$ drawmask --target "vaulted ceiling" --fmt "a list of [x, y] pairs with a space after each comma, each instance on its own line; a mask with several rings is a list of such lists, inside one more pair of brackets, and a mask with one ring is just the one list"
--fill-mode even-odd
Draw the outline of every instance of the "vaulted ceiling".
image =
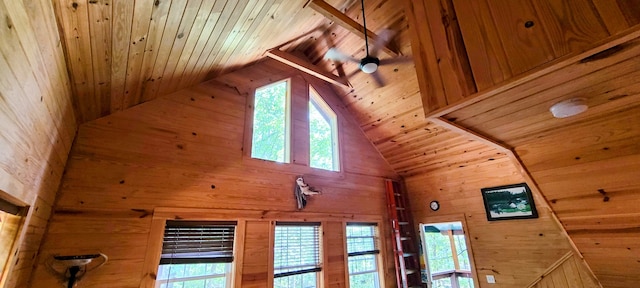
[[[357, 73], [347, 78], [353, 87], [335, 86], [335, 90], [367, 136], [398, 174], [407, 177], [446, 167], [450, 168], [479, 164], [510, 153], [522, 163], [551, 205], [605, 287], [620, 287], [640, 280], [632, 271], [638, 271], [638, 215], [632, 206], [639, 201], [640, 183], [634, 178], [639, 168], [638, 94], [640, 6], [632, 0], [623, 0], [415, 1], [366, 0], [367, 26], [373, 32], [387, 27], [398, 33], [393, 41], [401, 55], [412, 56], [416, 62], [381, 66], [380, 73], [387, 85], [379, 88], [368, 74]], [[335, 47], [357, 58], [364, 57], [364, 40], [307, 6], [307, 0], [167, 0], [145, 1], [115, 0], [55, 0], [54, 4], [67, 57], [78, 121], [82, 123], [108, 115], [218, 76], [263, 59], [267, 50], [275, 47], [304, 57], [314, 64], [335, 74], [350, 75], [359, 68], [351, 62], [340, 66], [321, 58], [329, 47]], [[552, 118], [547, 109], [555, 102], [576, 96], [585, 97], [592, 109], [583, 116], [561, 120]], [[357, 22], [361, 22], [359, 0], [327, 0], [326, 2]], [[600, 167], [616, 172], [610, 179], [599, 174]], [[618, 249], [615, 244], [621, 238], [629, 249]], [[382, 51], [379, 58], [395, 57]], [[608, 250], [597, 248], [602, 243]]]
[[[285, 1], [281, 0], [175, 1], [168, 0], [148, 1], [104, 0], [94, 1], [60, 0], [54, 2], [65, 45], [75, 100], [77, 118], [81, 123], [105, 116], [232, 71], [265, 58], [266, 51], [275, 47], [296, 54], [302, 54], [316, 65], [335, 74], [351, 75], [358, 69], [357, 64], [349, 63], [340, 66], [322, 57], [329, 47], [334, 47], [357, 58], [365, 57], [363, 39], [317, 12], [307, 5], [307, 0]], [[398, 172], [404, 174], [423, 172], [442, 165], [465, 165], [472, 161], [482, 161], [491, 158], [491, 153], [469, 140], [425, 120], [416, 73], [412, 62], [379, 67], [379, 72], [386, 85], [379, 88], [371, 76], [359, 72], [347, 79], [353, 87], [335, 86], [336, 90], [370, 139]], [[389, 0], [365, 1], [367, 27], [372, 31], [390, 29], [396, 32], [392, 43], [401, 55], [408, 56], [412, 54], [407, 22], [403, 10], [404, 6]], [[359, 1], [347, 0], [332, 0], [326, 2], [361, 24], [361, 10]], [[446, 155], [445, 150], [450, 154], [467, 151], [465, 159], [448, 159], [434, 156]], [[398, 56], [381, 51], [379, 57], [383, 59]]]

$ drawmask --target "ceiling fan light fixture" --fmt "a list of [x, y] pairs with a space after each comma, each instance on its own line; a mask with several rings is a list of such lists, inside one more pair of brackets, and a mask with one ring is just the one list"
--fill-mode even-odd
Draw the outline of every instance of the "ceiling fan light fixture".
[[376, 72], [380, 62], [378, 58], [370, 57], [366, 57], [361, 60], [360, 67], [361, 71], [365, 73], [370, 74]]
[[555, 118], [565, 118], [577, 115], [584, 112], [588, 109], [585, 98], [572, 98], [557, 103], [550, 107], [550, 111]]

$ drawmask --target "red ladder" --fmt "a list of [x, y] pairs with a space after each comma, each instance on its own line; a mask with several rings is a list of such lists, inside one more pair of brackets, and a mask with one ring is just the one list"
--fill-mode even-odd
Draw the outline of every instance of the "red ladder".
[[410, 211], [399, 182], [394, 180], [387, 179], [385, 182], [388, 204], [388, 212], [391, 223], [393, 236], [397, 286], [402, 288], [417, 287], [424, 287], [421, 280], [419, 261], [419, 255], [417, 247], [417, 240]]

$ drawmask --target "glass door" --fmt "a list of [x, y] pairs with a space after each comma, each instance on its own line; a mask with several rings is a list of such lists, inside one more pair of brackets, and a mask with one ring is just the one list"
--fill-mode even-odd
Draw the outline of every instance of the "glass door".
[[422, 247], [423, 259], [425, 263], [425, 268], [423, 271], [423, 280], [426, 281], [429, 288], [471, 288], [475, 287], [473, 281], [471, 270], [471, 265], [463, 227], [461, 222], [443, 222], [441, 223], [434, 223], [420, 224], [420, 234]]

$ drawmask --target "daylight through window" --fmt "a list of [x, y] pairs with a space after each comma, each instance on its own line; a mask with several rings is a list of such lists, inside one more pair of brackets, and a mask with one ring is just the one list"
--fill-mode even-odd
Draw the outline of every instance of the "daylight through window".
[[349, 281], [351, 288], [365, 288], [380, 287], [377, 259], [378, 250], [377, 245], [376, 224], [354, 223], [349, 223], [346, 228], [347, 249], [348, 257]]
[[285, 80], [256, 89], [255, 94], [254, 103], [253, 127], [251, 157], [261, 159], [279, 162], [289, 162], [290, 132], [290, 115], [289, 110], [290, 104], [289, 81]]
[[277, 222], [275, 229], [274, 260], [274, 288], [309, 288], [318, 286], [319, 272], [321, 271], [320, 256], [320, 224], [305, 222], [301, 223]]
[[167, 221], [164, 235], [161, 259], [156, 282], [156, 288], [178, 288], [197, 287], [226, 288], [231, 287], [231, 273], [233, 258], [233, 246], [236, 222], [171, 221]]
[[314, 89], [310, 87], [309, 107], [310, 161], [310, 166], [316, 168], [335, 171], [339, 171], [339, 163], [337, 121], [337, 117], [335, 113], [318, 94]]
[[467, 246], [461, 222], [447, 222], [445, 223], [439, 223], [421, 224], [422, 235], [427, 264], [427, 277], [432, 283], [431, 288], [474, 288], [471, 272], [471, 268]]

